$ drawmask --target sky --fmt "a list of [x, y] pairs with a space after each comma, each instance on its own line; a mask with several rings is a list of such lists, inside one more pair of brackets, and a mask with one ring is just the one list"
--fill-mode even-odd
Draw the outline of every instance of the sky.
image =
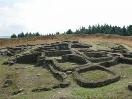
[[102, 24], [106, 24], [122, 26], [127, 25], [125, 26], [132, 24], [132, 8], [131, 3], [132, 5], [132, 0], [0, 0], [0, 36], [9, 36], [14, 33], [19, 34], [17, 33], [25, 32], [23, 33], [30, 32], [39, 32], [42, 34], [54, 33], [59, 32], [63, 32], [67, 30], [67, 29], [71, 29], [74, 30], [79, 28], [82, 26], [88, 27], [88, 25]]

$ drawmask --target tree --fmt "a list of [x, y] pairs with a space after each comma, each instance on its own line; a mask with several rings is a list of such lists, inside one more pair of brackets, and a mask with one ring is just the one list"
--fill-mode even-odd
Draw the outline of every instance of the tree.
[[40, 36], [39, 32], [37, 32], [36, 31], [35, 36]]
[[123, 26], [122, 30], [122, 34], [123, 36], [127, 36], [128, 34], [127, 35], [127, 30], [125, 26]]
[[131, 35], [132, 35], [132, 25], [129, 25], [127, 28], [127, 32], [128, 36]]
[[17, 38], [16, 34], [12, 34], [11, 37], [12, 38]]
[[24, 33], [23, 32], [19, 34], [18, 33], [18, 38], [21, 38], [25, 37]]
[[28, 31], [25, 35], [25, 37], [28, 37], [29, 35]]
[[126, 28], [127, 27], [123, 26], [125, 27], [113, 26], [106, 24], [102, 25], [96, 24], [98, 25], [94, 25], [90, 26], [90, 24], [88, 28], [82, 27], [81, 28], [76, 30], [74, 33], [77, 34], [94, 34], [98, 33], [107, 34], [115, 34], [127, 36], [128, 35], [132, 35], [132, 25], [131, 25]]
[[72, 30], [70, 29], [68, 29], [66, 33], [67, 34], [73, 34]]
[[57, 32], [56, 31], [56, 35], [59, 35], [61, 33]]

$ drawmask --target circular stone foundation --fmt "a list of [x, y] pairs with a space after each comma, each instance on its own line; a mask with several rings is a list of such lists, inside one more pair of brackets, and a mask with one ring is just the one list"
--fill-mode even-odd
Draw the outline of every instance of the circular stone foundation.
[[74, 77], [77, 82], [77, 84], [83, 87], [90, 87], [92, 88], [104, 86], [110, 84], [119, 80], [120, 78], [120, 76], [119, 76], [113, 72], [101, 66], [86, 66], [88, 67], [84, 67], [77, 69], [76, 70], [74, 73]]

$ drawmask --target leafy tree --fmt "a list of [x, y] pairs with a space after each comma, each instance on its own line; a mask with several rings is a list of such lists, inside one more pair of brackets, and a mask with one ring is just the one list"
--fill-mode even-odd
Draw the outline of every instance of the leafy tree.
[[11, 37], [12, 38], [17, 38], [16, 34], [12, 34]]

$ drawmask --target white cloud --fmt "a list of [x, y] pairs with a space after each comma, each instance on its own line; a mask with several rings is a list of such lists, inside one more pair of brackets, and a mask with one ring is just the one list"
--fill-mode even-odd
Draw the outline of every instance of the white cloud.
[[[46, 33], [54, 33], [58, 31], [62, 32], [70, 28], [72, 29], [76, 29], [80, 27], [81, 26], [87, 26], [93, 24], [102, 24], [107, 23], [109, 24], [122, 26], [131, 24], [131, 20], [132, 16], [131, 11], [132, 7], [131, 5], [132, 1], [130, 0], [20, 0], [24, 2], [17, 2], [13, 3], [13, 6], [0, 6], [0, 30], [0, 34], [6, 30], [10, 31], [10, 33], [15, 32], [26, 31]], [[17, 28], [14, 27], [16, 26]], [[12, 29], [9, 28], [11, 27]]]
[[20, 4], [16, 2], [10, 5], [10, 4], [6, 2], [2, 2], [2, 0], [0, 2], [1, 3], [0, 8], [0, 36], [8, 36], [12, 34], [13, 33], [18, 33], [26, 30], [26, 29], [25, 25], [21, 22], [21, 18], [20, 18], [18, 13], [20, 10], [18, 6], [16, 6], [16, 5]]

